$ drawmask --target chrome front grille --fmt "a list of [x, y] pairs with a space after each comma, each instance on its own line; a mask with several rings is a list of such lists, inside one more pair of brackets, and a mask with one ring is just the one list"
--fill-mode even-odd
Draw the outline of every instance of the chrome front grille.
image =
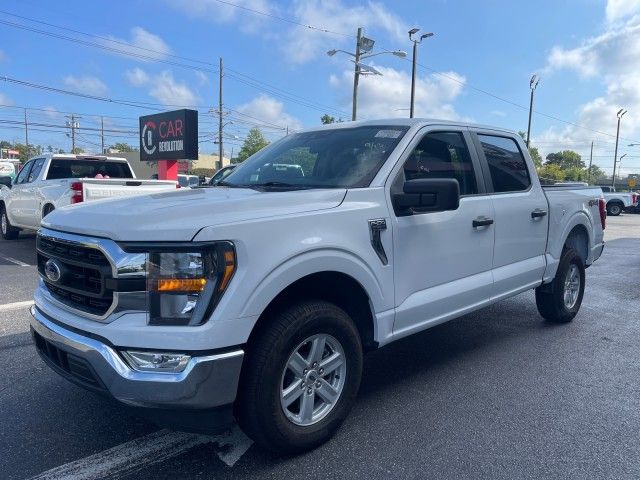
[[84, 317], [103, 322], [110, 322], [123, 313], [147, 313], [146, 278], [147, 254], [126, 252], [115, 242], [108, 239], [71, 234], [40, 228], [37, 238], [37, 266], [41, 278], [40, 289], [42, 300], [64, 308]]
[[[102, 251], [98, 249], [39, 234], [37, 240], [37, 260], [38, 270], [43, 281], [50, 294], [58, 301], [70, 307], [92, 315], [99, 316], [105, 315], [113, 304], [114, 300], [114, 290], [109, 287], [109, 280], [113, 278], [111, 264]], [[55, 268], [60, 272], [59, 279], [47, 274], [47, 263], [55, 262]]]

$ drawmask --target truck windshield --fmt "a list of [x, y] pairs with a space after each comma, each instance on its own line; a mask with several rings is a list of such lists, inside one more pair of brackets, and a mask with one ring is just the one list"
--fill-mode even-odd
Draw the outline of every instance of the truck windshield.
[[47, 179], [86, 178], [108, 178], [129, 179], [133, 177], [130, 167], [126, 162], [120, 161], [113, 161], [82, 159], [52, 159], [47, 175]]
[[230, 175], [218, 184], [222, 186], [273, 189], [336, 188], [352, 188], [368, 186], [378, 171], [398, 144], [409, 128], [402, 126], [386, 126], [382, 125], [332, 129], [292, 134], [265, 148], [238, 165]]

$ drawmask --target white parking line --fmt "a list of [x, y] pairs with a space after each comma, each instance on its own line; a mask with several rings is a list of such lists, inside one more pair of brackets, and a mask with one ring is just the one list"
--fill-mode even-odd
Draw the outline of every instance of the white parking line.
[[228, 466], [232, 467], [249, 448], [253, 442], [235, 425], [230, 433], [214, 436], [199, 435], [161, 430], [76, 461], [60, 466], [42, 473], [30, 480], [88, 480], [106, 478], [113, 479], [143, 468], [169, 459], [179, 455], [199, 445], [214, 443], [221, 447], [221, 451], [217, 452], [219, 458]]
[[0, 305], [0, 312], [12, 310], [30, 306], [34, 304], [34, 303], [33, 299], [28, 301], [24, 301], [5, 304]]
[[0, 259], [4, 260], [19, 266], [26, 267], [30, 267], [33, 266], [26, 263], [11, 257], [0, 255]]

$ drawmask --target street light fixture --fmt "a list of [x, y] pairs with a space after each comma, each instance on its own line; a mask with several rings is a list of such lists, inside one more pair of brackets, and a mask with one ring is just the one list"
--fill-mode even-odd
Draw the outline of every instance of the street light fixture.
[[531, 78], [530, 83], [530, 91], [531, 89], [530, 100], [529, 114], [528, 121], [527, 138], [526, 142], [527, 148], [529, 148], [532, 116], [533, 105], [534, 95], [535, 90], [540, 80], [538, 76], [534, 74]]
[[618, 148], [619, 137], [621, 118], [627, 113], [627, 109], [622, 108], [616, 113], [617, 119], [617, 128], [615, 148], [614, 155], [614, 162], [612, 180], [612, 187], [616, 188], [615, 187], [615, 180], [616, 168]]
[[429, 38], [435, 34], [431, 32], [422, 35], [418, 38], [414, 38], [414, 35], [421, 29], [417, 28], [413, 28], [408, 31], [409, 35], [409, 39], [413, 42], [412, 72], [411, 94], [410, 107], [410, 118], [414, 117], [415, 90], [416, 76], [417, 54], [417, 47], [425, 38]]
[[371, 66], [360, 63], [362, 60], [383, 54], [391, 54], [405, 59], [407, 53], [400, 50], [390, 51], [384, 51], [373, 53], [368, 53], [372, 51], [375, 41], [366, 37], [363, 37], [362, 33], [363, 29], [360, 26], [357, 31], [357, 36], [356, 49], [355, 53], [350, 52], [340, 49], [334, 49], [327, 51], [327, 56], [333, 56], [339, 52], [344, 53], [352, 57], [355, 66], [352, 99], [352, 121], [355, 121], [357, 117], [357, 94], [360, 75], [366, 74], [383, 75], [378, 70]]

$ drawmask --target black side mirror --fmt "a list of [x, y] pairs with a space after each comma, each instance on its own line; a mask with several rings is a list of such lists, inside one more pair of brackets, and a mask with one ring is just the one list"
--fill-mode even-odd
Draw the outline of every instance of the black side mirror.
[[12, 181], [11, 177], [7, 176], [0, 176], [0, 185], [4, 185], [9, 188], [13, 187], [12, 186]]
[[456, 179], [415, 179], [406, 181], [403, 186], [403, 193], [398, 193], [393, 196], [394, 209], [397, 215], [402, 216], [410, 215], [417, 213], [457, 210], [459, 206], [459, 201], [460, 195], [459, 184]]

